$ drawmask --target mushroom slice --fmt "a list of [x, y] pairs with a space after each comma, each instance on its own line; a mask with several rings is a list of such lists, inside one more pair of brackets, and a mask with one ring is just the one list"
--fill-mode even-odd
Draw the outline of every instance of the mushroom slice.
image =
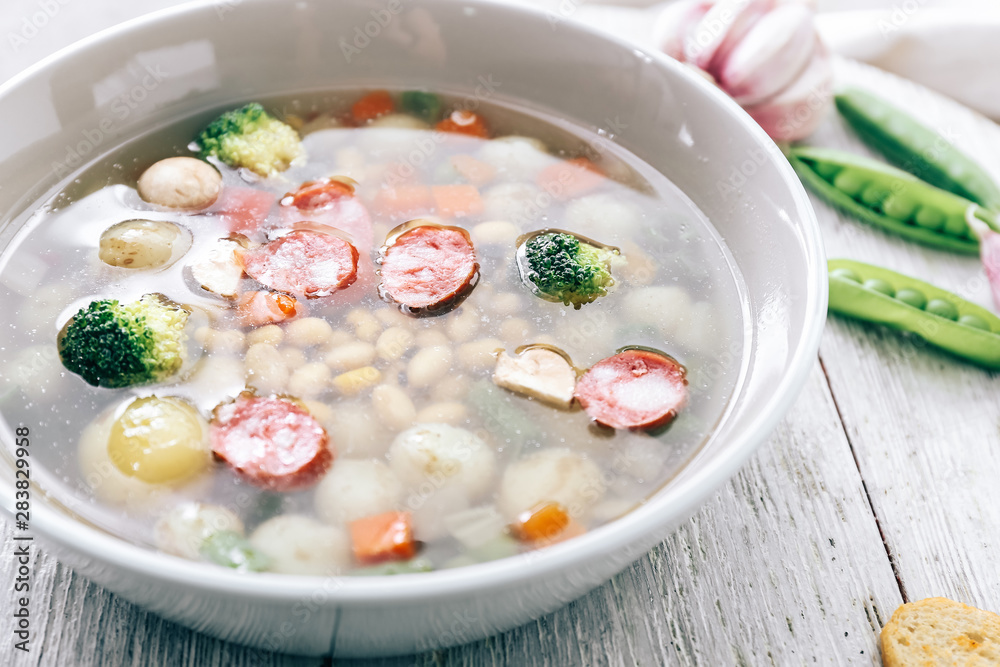
[[547, 346], [529, 346], [518, 350], [517, 356], [510, 356], [504, 353], [499, 356], [494, 371], [493, 380], [496, 385], [517, 393], [529, 396], [553, 406], [568, 409], [572, 403], [576, 379], [576, 373], [571, 363], [564, 354]]

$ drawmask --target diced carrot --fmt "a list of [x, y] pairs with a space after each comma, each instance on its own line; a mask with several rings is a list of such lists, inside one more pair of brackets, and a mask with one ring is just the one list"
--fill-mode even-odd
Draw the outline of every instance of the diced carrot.
[[417, 546], [413, 538], [411, 513], [391, 511], [385, 513], [356, 520], [350, 523], [349, 527], [355, 557], [360, 563], [373, 564], [391, 560], [408, 560], [416, 554]]
[[536, 506], [531, 509], [521, 513], [512, 527], [512, 531], [519, 540], [529, 542], [535, 542], [543, 540], [549, 540], [561, 534], [570, 524], [571, 518], [564, 508], [557, 503], [545, 503]]
[[470, 183], [476, 186], [481, 186], [495, 178], [496, 170], [494, 166], [468, 155], [460, 154], [451, 157], [451, 163], [459, 174]]
[[268, 291], [252, 291], [244, 293], [240, 298], [237, 307], [237, 314], [244, 326], [255, 327], [284, 321], [295, 317], [304, 312], [304, 308], [294, 297], [284, 294]]
[[537, 182], [540, 187], [557, 199], [564, 200], [578, 196], [598, 187], [605, 182], [605, 177], [602, 171], [591, 161], [584, 157], [580, 157], [551, 165], [542, 170], [538, 175]]
[[489, 138], [490, 132], [488, 125], [483, 117], [473, 112], [464, 110], [456, 110], [436, 125], [437, 130], [443, 132], [459, 133], [482, 138]]
[[272, 193], [252, 188], [232, 187], [225, 187], [216, 203], [212, 207], [211, 211], [218, 215], [230, 232], [251, 235], [259, 231], [265, 222], [274, 202], [276, 196]]
[[348, 182], [339, 178], [326, 178], [315, 181], [308, 181], [302, 184], [296, 191], [288, 193], [281, 199], [281, 204], [287, 206], [293, 206], [300, 209], [314, 209], [326, 207], [336, 200], [354, 195], [354, 187]]
[[437, 213], [442, 216], [457, 217], [481, 214], [484, 210], [484, 204], [477, 189], [472, 185], [457, 184], [459, 185], [445, 185], [435, 186], [431, 188]]
[[549, 546], [560, 543], [575, 537], [585, 534], [587, 531], [585, 527], [574, 519], [570, 518], [569, 522], [563, 530], [556, 534], [539, 542], [535, 543], [535, 547]]
[[378, 191], [374, 199], [373, 206], [378, 213], [393, 218], [406, 218], [429, 212], [435, 203], [430, 188], [422, 185], [400, 185], [393, 188], [384, 188]]
[[384, 90], [376, 90], [367, 94], [355, 102], [351, 109], [351, 115], [355, 122], [359, 123], [364, 123], [386, 114], [391, 113], [394, 109], [394, 103], [388, 91]]

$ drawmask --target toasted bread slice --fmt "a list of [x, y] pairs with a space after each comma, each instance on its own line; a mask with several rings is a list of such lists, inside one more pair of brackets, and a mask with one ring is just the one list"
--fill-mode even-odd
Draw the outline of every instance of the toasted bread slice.
[[957, 665], [971, 667], [1000, 665], [1000, 615], [947, 599], [938, 597], [901, 605], [881, 631], [882, 660], [885, 667], [931, 667]]

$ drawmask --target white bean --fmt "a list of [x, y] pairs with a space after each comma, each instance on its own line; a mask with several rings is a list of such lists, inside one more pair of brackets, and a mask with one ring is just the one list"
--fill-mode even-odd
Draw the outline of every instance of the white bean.
[[415, 338], [415, 343], [419, 346], [425, 348], [439, 346], [449, 346], [450, 340], [446, 334], [439, 329], [435, 328], [429, 328], [418, 331]]
[[250, 537], [251, 544], [270, 559], [270, 571], [287, 574], [328, 576], [340, 574], [351, 562], [349, 540], [341, 530], [302, 515], [286, 514], [272, 518], [259, 526]]
[[143, 172], [137, 183], [137, 189], [143, 200], [163, 207], [189, 209], [203, 209], [214, 203], [220, 194], [222, 186], [222, 177], [216, 169], [204, 161], [189, 157], [173, 157], [158, 161]]
[[475, 307], [468, 305], [459, 309], [450, 319], [447, 326], [448, 334], [453, 341], [461, 343], [472, 339], [478, 331], [481, 323], [481, 314]]
[[503, 341], [495, 338], [485, 338], [461, 345], [457, 349], [457, 356], [460, 363], [469, 370], [476, 371], [484, 370], [493, 367], [496, 362], [498, 352], [505, 348]]
[[451, 374], [443, 378], [431, 388], [431, 398], [436, 401], [448, 402], [464, 398], [468, 394], [469, 388], [469, 381], [467, 377], [456, 374]]
[[307, 317], [290, 321], [285, 329], [285, 339], [288, 344], [303, 348], [323, 344], [328, 341], [333, 332], [332, 328], [326, 320], [318, 317]]
[[246, 340], [248, 344], [253, 345], [259, 343], [265, 343], [276, 347], [282, 342], [284, 335], [284, 330], [280, 327], [274, 324], [268, 324], [253, 330], [246, 334]]
[[364, 366], [335, 376], [332, 380], [333, 385], [341, 394], [350, 396], [357, 394], [379, 383], [382, 377], [381, 372], [376, 368], [372, 366]]
[[302, 398], [313, 398], [325, 393], [329, 387], [331, 372], [328, 366], [321, 362], [312, 362], [302, 365], [293, 372], [288, 383], [288, 390], [291, 395]]
[[518, 294], [502, 292], [495, 295], [489, 302], [490, 306], [496, 314], [503, 316], [507, 316], [522, 312], [523, 305], [521, 298]]
[[504, 320], [500, 326], [500, 335], [503, 340], [515, 347], [528, 343], [533, 330], [531, 324], [525, 320], [520, 318], [510, 318]]
[[372, 395], [373, 403], [376, 413], [383, 422], [391, 428], [399, 430], [412, 426], [416, 417], [416, 410], [412, 401], [404, 390], [395, 385], [383, 384], [374, 388]]
[[349, 332], [340, 329], [336, 329], [331, 334], [326, 344], [326, 349], [328, 350], [334, 347], [352, 342], [356, 340], [353, 334]]
[[504, 220], [496, 220], [480, 223], [471, 229], [471, 234], [474, 242], [478, 244], [495, 245], [506, 245], [513, 246], [521, 232], [519, 228], [511, 222]]
[[420, 410], [417, 414], [415, 419], [416, 423], [443, 423], [455, 426], [463, 424], [467, 419], [468, 410], [465, 404], [458, 402], [443, 402], [431, 404]]
[[248, 347], [245, 357], [246, 380], [248, 385], [263, 393], [281, 393], [285, 389], [289, 376], [289, 369], [281, 352], [273, 346], [263, 343], [259, 343]]
[[339, 459], [315, 489], [315, 504], [317, 513], [324, 521], [334, 524], [345, 524], [358, 519], [391, 511], [396, 507], [403, 495], [403, 487], [393, 471], [383, 462], [375, 460]]
[[346, 371], [372, 364], [377, 356], [375, 346], [369, 343], [351, 339], [351, 342], [334, 347], [330, 346], [324, 356], [324, 361], [333, 371]]
[[353, 326], [355, 335], [359, 339], [366, 342], [375, 342], [382, 330], [382, 326], [372, 313], [367, 310], [361, 309], [355, 309], [348, 313], [346, 317], [346, 321]]
[[217, 330], [206, 327], [200, 327], [195, 333], [195, 338], [204, 345], [208, 352], [224, 354], [239, 354], [243, 352], [246, 341], [246, 336], [239, 329]]
[[450, 372], [452, 357], [451, 348], [447, 346], [435, 346], [421, 349], [409, 361], [406, 372], [408, 385], [417, 388], [428, 387], [436, 383]]
[[387, 361], [393, 361], [402, 357], [414, 344], [414, 336], [412, 332], [405, 328], [396, 326], [387, 329], [378, 337], [375, 347], [378, 357]]
[[306, 355], [301, 349], [293, 347], [282, 347], [280, 351], [285, 362], [290, 371], [293, 371], [301, 367], [306, 364]]
[[402, 313], [398, 308], [389, 307], [379, 309], [374, 312], [374, 316], [385, 326], [411, 326], [413, 321], [411, 317]]

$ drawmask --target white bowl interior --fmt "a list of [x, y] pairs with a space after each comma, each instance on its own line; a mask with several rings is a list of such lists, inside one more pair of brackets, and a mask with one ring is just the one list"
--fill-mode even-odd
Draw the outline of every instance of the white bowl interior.
[[[672, 179], [710, 219], [726, 242], [746, 281], [752, 330], [746, 379], [718, 432], [681, 473], [640, 509], [580, 539], [538, 553], [473, 568], [391, 579], [323, 580], [308, 577], [244, 576], [178, 560], [131, 546], [72, 520], [36, 499], [33, 527], [88, 576], [172, 618], [228, 638], [305, 653], [393, 653], [466, 641], [520, 622], [582, 594], [636, 558], [691, 512], [737, 470], [793, 402], [814, 359], [826, 308], [825, 263], [815, 220], [806, 196], [776, 147], [734, 103], [683, 66], [545, 15], [494, 3], [432, 0], [415, 5], [357, 0], [283, 2], [276, 0], [248, 0], [238, 3], [188, 5], [152, 15], [91, 38], [44, 62], [0, 88], [0, 117], [18, 132], [6, 134], [0, 148], [0, 249], [16, 230], [11, 222], [76, 166], [110, 150], [120, 142], [175, 119], [263, 96], [356, 85], [402, 86], [467, 91], [490, 85], [498, 98], [538, 108], [590, 129], [615, 128], [615, 140]], [[308, 621], [274, 635], [258, 630], [297, 602], [315, 598], [320, 597]], [[394, 628], [392, 637], [370, 631], [374, 612]], [[455, 631], [447, 619], [458, 612], [476, 619]], [[6, 487], [11, 476], [9, 457], [0, 464], [0, 478]], [[1, 493], [6, 510], [13, 493]], [[233, 604], [244, 613], [224, 615]]]

